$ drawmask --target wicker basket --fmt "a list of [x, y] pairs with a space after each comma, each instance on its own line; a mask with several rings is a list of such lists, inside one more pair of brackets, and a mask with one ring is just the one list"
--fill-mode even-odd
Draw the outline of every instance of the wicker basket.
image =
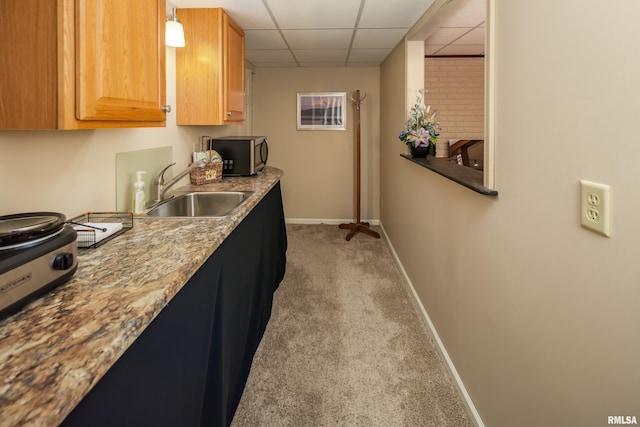
[[195, 168], [190, 171], [190, 179], [192, 184], [199, 185], [208, 184], [220, 181], [222, 178], [222, 173], [223, 163], [219, 161], [219, 162], [208, 163], [205, 167], [201, 168]]

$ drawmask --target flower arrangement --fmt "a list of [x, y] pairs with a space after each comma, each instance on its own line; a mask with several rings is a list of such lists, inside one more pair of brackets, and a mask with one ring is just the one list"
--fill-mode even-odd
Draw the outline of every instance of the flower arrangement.
[[441, 128], [439, 124], [435, 119], [437, 115], [437, 111], [430, 112], [431, 106], [425, 106], [424, 101], [425, 89], [420, 89], [416, 99], [416, 103], [411, 109], [409, 117], [406, 123], [406, 129], [399, 133], [399, 138], [402, 142], [411, 147], [415, 147], [426, 146], [424, 147], [434, 146], [438, 138]]

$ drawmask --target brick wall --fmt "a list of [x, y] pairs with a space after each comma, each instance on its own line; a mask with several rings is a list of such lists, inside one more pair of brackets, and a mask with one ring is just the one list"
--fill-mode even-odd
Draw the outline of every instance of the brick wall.
[[[425, 88], [427, 92], [425, 98], [425, 103], [438, 111], [438, 120], [442, 127], [440, 141], [463, 139], [484, 139], [484, 58], [425, 58]], [[469, 150], [470, 158], [478, 161], [479, 168], [483, 168], [483, 144], [477, 144]]]

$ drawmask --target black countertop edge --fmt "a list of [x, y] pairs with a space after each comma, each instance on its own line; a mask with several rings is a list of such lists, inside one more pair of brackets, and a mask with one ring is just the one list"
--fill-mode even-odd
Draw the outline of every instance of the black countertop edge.
[[428, 156], [425, 158], [414, 158], [407, 154], [401, 154], [400, 156], [451, 180], [472, 190], [483, 195], [494, 196], [498, 196], [498, 191], [493, 189], [488, 188], [483, 185], [483, 172], [467, 167], [459, 165], [449, 161]]

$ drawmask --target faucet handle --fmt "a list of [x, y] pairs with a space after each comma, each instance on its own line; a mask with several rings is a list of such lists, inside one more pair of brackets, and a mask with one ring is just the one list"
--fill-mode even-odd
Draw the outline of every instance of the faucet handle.
[[156, 181], [159, 185], [164, 185], [164, 173], [171, 167], [177, 163], [174, 162], [165, 167], [158, 175]]
[[162, 202], [162, 197], [164, 186], [164, 173], [172, 166], [176, 164], [175, 162], [170, 164], [164, 168], [162, 170], [157, 176], [155, 180], [156, 192], [156, 198], [154, 202], [158, 204], [161, 200]]

